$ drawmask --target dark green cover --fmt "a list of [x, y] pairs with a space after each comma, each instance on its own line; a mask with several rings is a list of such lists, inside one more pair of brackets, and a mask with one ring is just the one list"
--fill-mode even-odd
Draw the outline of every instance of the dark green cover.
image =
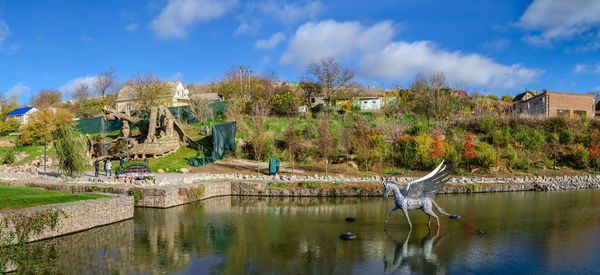
[[221, 159], [225, 156], [226, 153], [235, 149], [236, 122], [227, 122], [225, 123], [216, 124], [212, 126], [212, 132], [213, 150], [211, 156], [213, 158], [216, 160]]

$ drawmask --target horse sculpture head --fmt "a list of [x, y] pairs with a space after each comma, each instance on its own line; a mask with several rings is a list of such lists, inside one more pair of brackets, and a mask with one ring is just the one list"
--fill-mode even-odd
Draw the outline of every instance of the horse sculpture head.
[[389, 183], [384, 181], [383, 183], [384, 187], [384, 190], [383, 197], [388, 197], [389, 194], [393, 192], [392, 187], [392, 183]]

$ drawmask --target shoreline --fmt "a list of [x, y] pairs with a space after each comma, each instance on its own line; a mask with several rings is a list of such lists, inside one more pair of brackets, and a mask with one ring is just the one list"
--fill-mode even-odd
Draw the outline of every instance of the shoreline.
[[[207, 174], [160, 174], [150, 183], [138, 184], [134, 182], [114, 181], [104, 181], [98, 178], [87, 178], [83, 177], [66, 183], [55, 177], [20, 177], [14, 180], [8, 180], [0, 175], [1, 184], [34, 187], [71, 193], [99, 192], [127, 195], [134, 197], [135, 207], [167, 208], [220, 196], [272, 196], [295, 197], [374, 197], [383, 195], [382, 180], [393, 180], [403, 184], [415, 179], [411, 177], [393, 177], [389, 178], [375, 177], [366, 178], [314, 177], [258, 176]], [[488, 193], [493, 192], [548, 191], [586, 189], [595, 189], [600, 188], [600, 175], [581, 176], [535, 177], [454, 177], [442, 189], [438, 194]], [[304, 183], [303, 187], [299, 187], [300, 183]]]

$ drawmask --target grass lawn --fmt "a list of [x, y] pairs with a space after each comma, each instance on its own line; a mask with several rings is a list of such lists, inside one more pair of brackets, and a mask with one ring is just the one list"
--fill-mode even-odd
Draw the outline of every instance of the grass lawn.
[[84, 200], [101, 198], [106, 196], [95, 194], [74, 194], [26, 187], [12, 186], [0, 185], [0, 210], [22, 208], [50, 204]]
[[198, 152], [194, 149], [190, 148], [186, 146], [181, 146], [177, 151], [173, 153], [166, 156], [154, 159], [153, 157], [148, 159], [150, 170], [155, 171], [158, 169], [163, 169], [167, 172], [176, 172], [177, 169], [187, 167], [185, 168], [190, 168], [188, 162], [189, 158], [195, 157]]

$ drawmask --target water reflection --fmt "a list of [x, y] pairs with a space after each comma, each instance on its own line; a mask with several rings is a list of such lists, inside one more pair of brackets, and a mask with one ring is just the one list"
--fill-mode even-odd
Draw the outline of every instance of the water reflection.
[[[461, 213], [463, 217], [459, 220], [441, 219], [440, 231], [428, 232], [426, 216], [421, 213], [410, 213], [414, 228], [410, 233], [404, 219], [392, 219], [386, 227], [382, 221], [393, 203], [391, 199], [375, 198], [278, 198], [256, 197], [222, 197], [184, 206], [167, 209], [136, 209], [135, 219], [30, 245], [31, 254], [54, 260], [48, 273], [65, 274], [173, 274], [318, 274], [411, 273], [433, 274], [456, 273], [530, 273], [591, 272], [600, 269], [600, 189], [569, 192], [535, 193], [518, 193], [436, 196], [436, 202], [449, 211]], [[347, 242], [340, 240], [338, 236], [346, 231], [358, 235], [358, 240]], [[343, 220], [348, 216], [357, 217], [356, 223], [348, 223]]]
[[430, 231], [425, 237], [421, 239], [417, 238], [409, 243], [412, 232], [410, 229], [404, 240], [400, 241], [396, 239], [386, 230], [385, 232], [388, 237], [395, 245], [393, 256], [391, 260], [386, 256], [384, 259], [384, 272], [387, 274], [393, 273], [410, 274], [445, 274], [446, 270], [439, 262], [435, 251], [437, 247], [443, 239], [439, 235], [439, 230]]

